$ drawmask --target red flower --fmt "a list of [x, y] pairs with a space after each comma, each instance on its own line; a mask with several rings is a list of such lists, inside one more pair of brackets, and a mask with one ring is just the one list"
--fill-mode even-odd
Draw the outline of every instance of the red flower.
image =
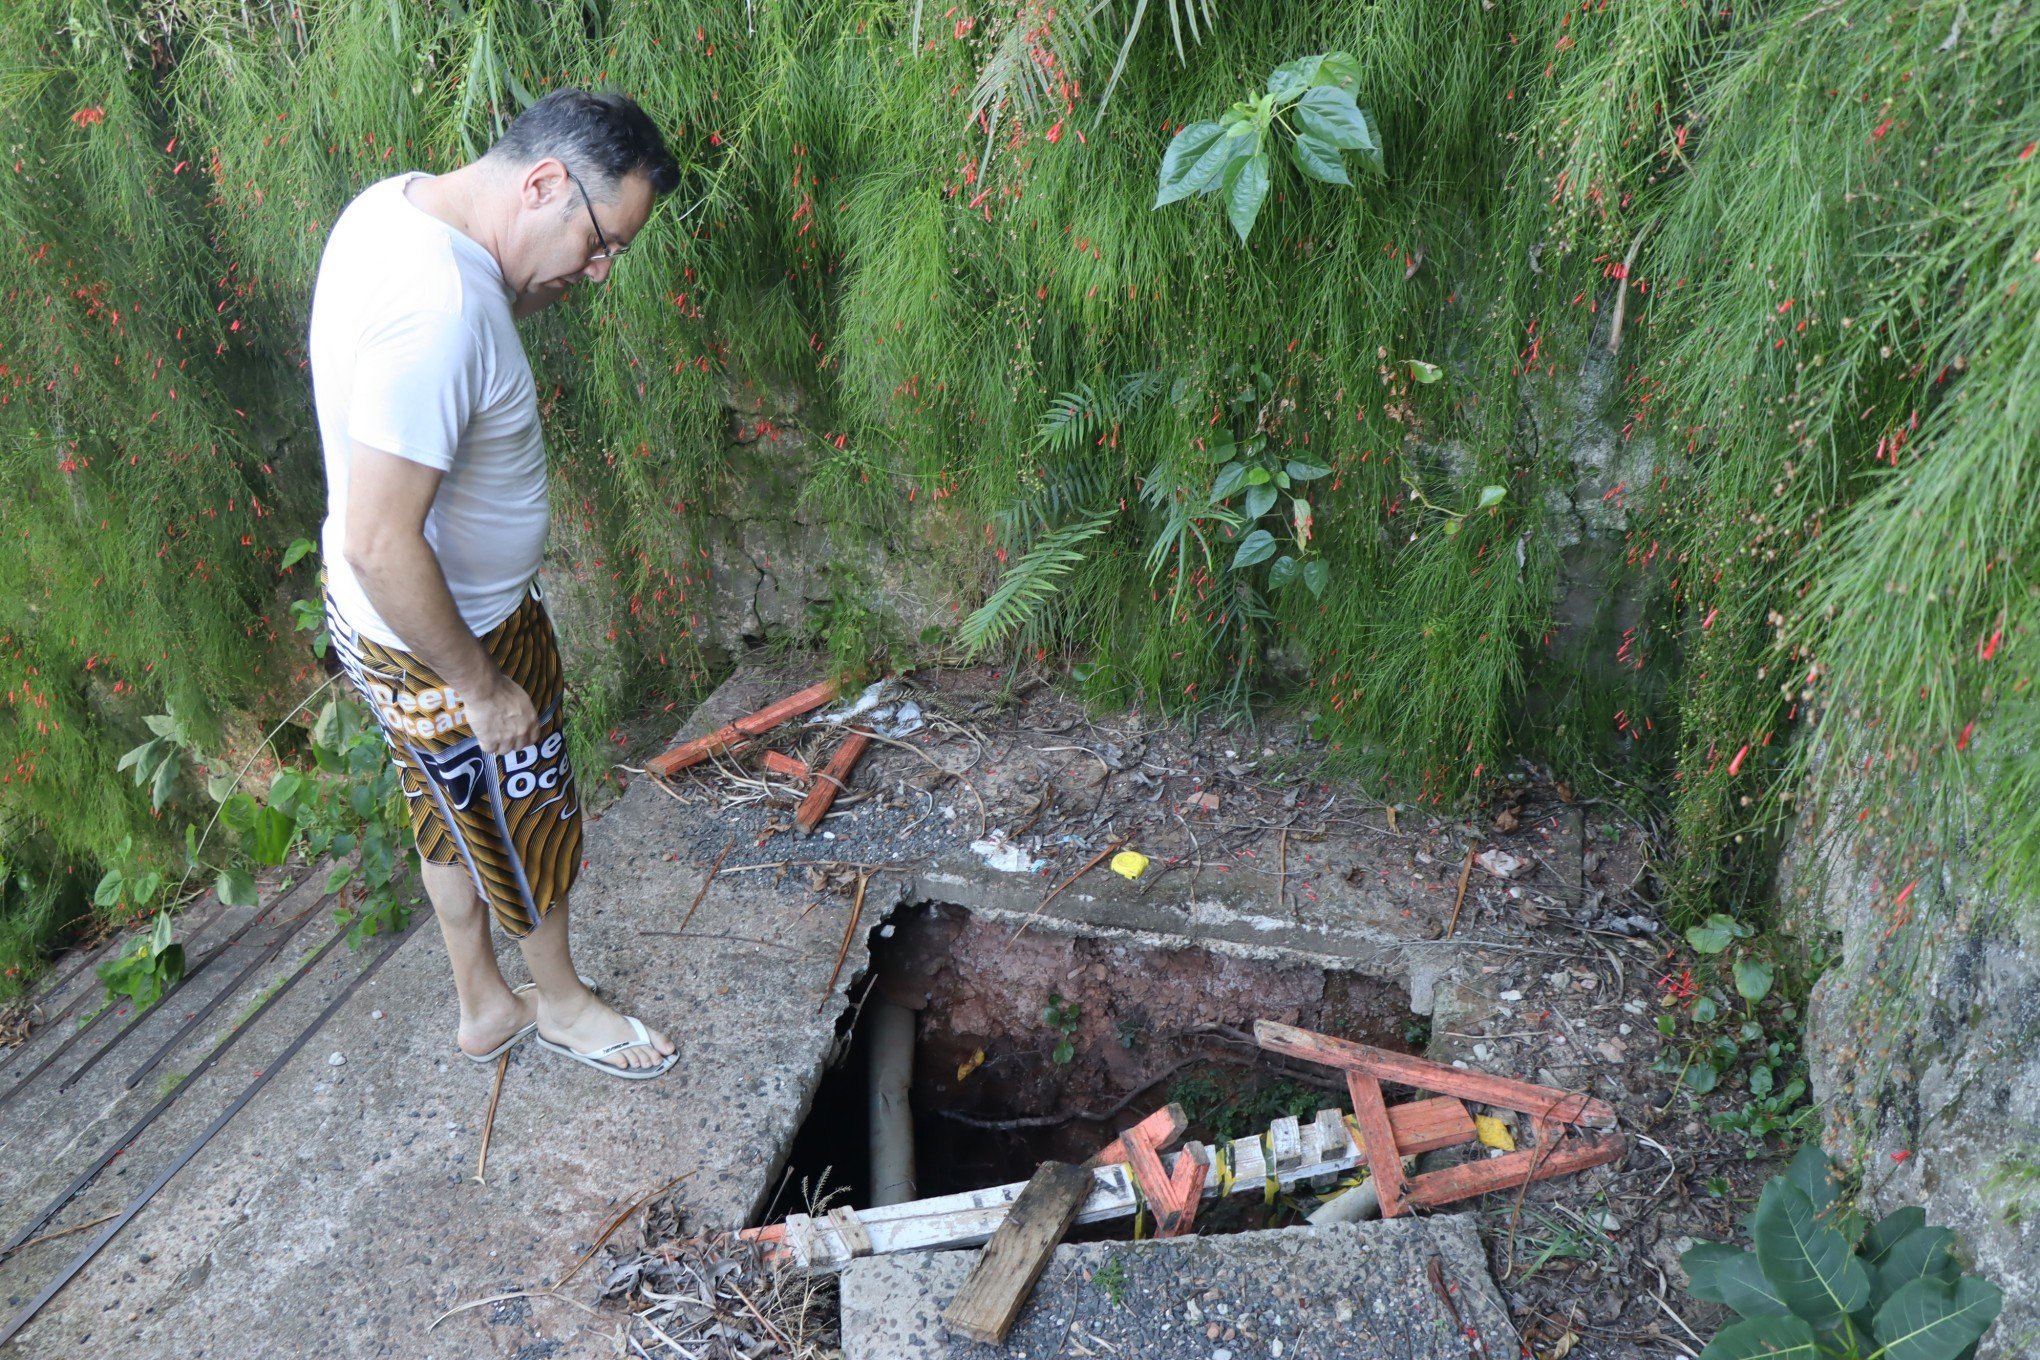
[[1062, 137], [1063, 121], [1059, 120], [1047, 131], [1046, 140], [1052, 144], [1058, 143]]
[[102, 106], [91, 106], [79, 110], [71, 116], [71, 121], [81, 129], [104, 121], [104, 114]]

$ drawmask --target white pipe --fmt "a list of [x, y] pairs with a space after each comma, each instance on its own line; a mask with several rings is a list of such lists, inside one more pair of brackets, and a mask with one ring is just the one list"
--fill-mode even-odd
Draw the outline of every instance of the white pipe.
[[1371, 1176], [1359, 1185], [1343, 1192], [1324, 1202], [1307, 1217], [1312, 1227], [1338, 1223], [1350, 1223], [1378, 1218], [1380, 1214], [1378, 1195]]
[[868, 1003], [865, 1023], [871, 1027], [868, 1108], [872, 1207], [906, 1202], [917, 1198], [914, 1139], [909, 1095], [912, 1078], [916, 1023], [915, 1012], [879, 996]]

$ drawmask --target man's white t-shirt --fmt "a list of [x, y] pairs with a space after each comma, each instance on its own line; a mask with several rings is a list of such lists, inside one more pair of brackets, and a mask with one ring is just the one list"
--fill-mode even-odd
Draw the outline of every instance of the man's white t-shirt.
[[444, 472], [423, 530], [462, 618], [477, 637], [504, 621], [520, 605], [539, 567], [549, 524], [545, 455], [533, 377], [515, 328], [511, 292], [492, 256], [481, 245], [410, 201], [403, 187], [423, 174], [414, 172], [379, 181], [357, 196], [336, 221], [323, 253], [315, 288], [309, 336], [309, 358], [328, 489], [328, 512], [321, 537], [329, 591], [335, 606], [358, 632], [387, 646], [407, 647], [369, 602], [343, 556], [352, 440]]

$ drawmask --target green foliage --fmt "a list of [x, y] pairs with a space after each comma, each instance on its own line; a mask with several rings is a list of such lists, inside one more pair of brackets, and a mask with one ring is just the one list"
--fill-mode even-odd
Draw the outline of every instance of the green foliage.
[[[1191, 716], [1272, 693], [1271, 650], [1306, 670], [1304, 705], [1339, 756], [1402, 805], [1459, 799], [1519, 755], [1559, 758], [1575, 782], [1661, 782], [1676, 851], [1662, 866], [1681, 926], [1763, 902], [1782, 831], [1809, 795], [1857, 809], [1890, 904], [1895, 972], [1950, 908], [1933, 867], [1967, 846], [2006, 895], [2040, 887], [2040, 757], [2015, 735], [2034, 728], [2035, 555], [2040, 291], [2024, 284], [2040, 222], [2040, 14], [1915, 0], [1878, 10], [1800, 0], [1718, 14], [1679, 4], [1276, 5], [1241, 18], [1207, 0], [978, 5], [940, 16], [904, 2], [667, 0], [625, 6], [17, 2], [0, 11], [0, 224], [0, 537], [0, 850], [37, 885], [0, 903], [0, 950], [70, 922], [48, 905], [100, 875], [125, 835], [138, 862], [173, 863], [192, 760], [118, 759], [157, 740], [146, 719], [177, 714], [194, 749], [227, 750], [226, 722], [287, 709], [323, 626], [306, 585], [322, 480], [298, 351], [324, 233], [353, 193], [398, 168], [448, 169], [533, 96], [566, 82], [628, 89], [669, 129], [684, 176], [613, 278], [526, 325], [554, 463], [556, 578], [579, 596], [576, 758], [636, 696], [703, 673], [694, 634], [711, 595], [695, 521], [725, 472], [725, 399], [749, 419], [758, 382], [799, 385], [806, 433], [830, 436], [802, 494], [872, 509], [877, 536], [928, 529], [960, 581], [986, 586], [1060, 529], [1112, 516], [1003, 636], [1081, 659], [1085, 697]], [[1233, 189], [1254, 249], [1214, 212], [1153, 210], [1149, 186], [1182, 125], [1230, 104], [1262, 85]], [[1626, 544], [1595, 627], [1568, 643], [1553, 605], [1582, 534]], [[1326, 467], [1297, 506], [1209, 493], [1255, 439], [1261, 468]], [[1346, 74], [1396, 172], [1342, 193], [1311, 177], [1347, 173]], [[1333, 86], [1308, 69], [1308, 53], [1350, 55]], [[1847, 790], [1806, 783], [1813, 754]], [[1291, 136], [1330, 132], [1336, 162]]]
[[1950, 1232], [1925, 1225], [1923, 1210], [1906, 1207], [1872, 1225], [1842, 1206], [1828, 1161], [1816, 1146], [1807, 1146], [1786, 1172], [1767, 1183], [1750, 1224], [1754, 1250], [1744, 1251], [1723, 1243], [1701, 1242], [1682, 1257], [1694, 1297], [1732, 1307], [1744, 1320], [1723, 1329], [1702, 1353], [1701, 1360], [1758, 1360], [1762, 1357], [1798, 1356], [1808, 1360], [1957, 1360], [1972, 1353], [2002, 1307], [2001, 1292], [1985, 1278], [1964, 1273], [1949, 1252]]
[[1073, 1038], [1081, 1022], [1081, 1006], [1075, 1002], [1065, 1000], [1059, 993], [1051, 992], [1041, 1015], [1042, 1022], [1061, 1036], [1052, 1052], [1052, 1060], [1057, 1066], [1065, 1065], [1073, 1060], [1075, 1052]]
[[150, 932], [122, 953], [97, 965], [96, 974], [105, 985], [109, 1004], [120, 996], [127, 996], [138, 1011], [152, 1006], [167, 988], [176, 984], [183, 976], [186, 964], [183, 945], [173, 940], [173, 918], [168, 910], [157, 912]]
[[[1660, 978], [1663, 1005], [1684, 1009], [1684, 1043], [1665, 1047], [1652, 1070], [1674, 1076], [1675, 1088], [1697, 1101], [1710, 1094], [1708, 1121], [1716, 1127], [1738, 1131], [1747, 1141], [1746, 1154], [1754, 1159], [1769, 1150], [1771, 1136], [1797, 1133], [1816, 1111], [1807, 1100], [1808, 1078], [1799, 1038], [1800, 1005], [1776, 993], [1777, 971], [1766, 942], [1753, 939], [1755, 931], [1733, 918], [1718, 913], [1685, 931], [1686, 939], [1703, 961], [1712, 960], [1713, 978], [1704, 963], [1697, 978], [1692, 968]], [[1679, 1018], [1669, 1009], [1655, 1023], [1666, 1039], [1680, 1039]]]
[[1109, 1301], [1115, 1306], [1123, 1306], [1127, 1279], [1123, 1260], [1116, 1255], [1111, 1258], [1091, 1276], [1090, 1283], [1104, 1291]]
[[1269, 75], [1264, 93], [1234, 104], [1216, 121], [1187, 124], [1172, 139], [1161, 161], [1156, 208], [1196, 195], [1220, 195], [1228, 220], [1243, 245], [1249, 238], [1270, 190], [1273, 145], [1279, 137], [1287, 140], [1291, 160], [1306, 179], [1351, 187], [1342, 154], [1352, 150], [1378, 172], [1383, 168], [1381, 152], [1365, 114], [1357, 107], [1354, 92], [1363, 68], [1346, 52], [1330, 52], [1285, 62]]

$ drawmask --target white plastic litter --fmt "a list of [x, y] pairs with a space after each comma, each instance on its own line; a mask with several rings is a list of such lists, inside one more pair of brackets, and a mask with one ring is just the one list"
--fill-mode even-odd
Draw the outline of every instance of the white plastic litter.
[[869, 685], [850, 705], [810, 718], [806, 725], [844, 726], [854, 723], [869, 728], [879, 736], [896, 740], [921, 730], [927, 726], [922, 707], [912, 698], [895, 703], [887, 702], [893, 682], [882, 680]]
[[1023, 848], [1006, 840], [1003, 832], [995, 830], [988, 838], [972, 842], [969, 848], [981, 857], [989, 868], [999, 872], [1014, 873], [1035, 873], [1045, 866], [1046, 861], [1032, 856]]

